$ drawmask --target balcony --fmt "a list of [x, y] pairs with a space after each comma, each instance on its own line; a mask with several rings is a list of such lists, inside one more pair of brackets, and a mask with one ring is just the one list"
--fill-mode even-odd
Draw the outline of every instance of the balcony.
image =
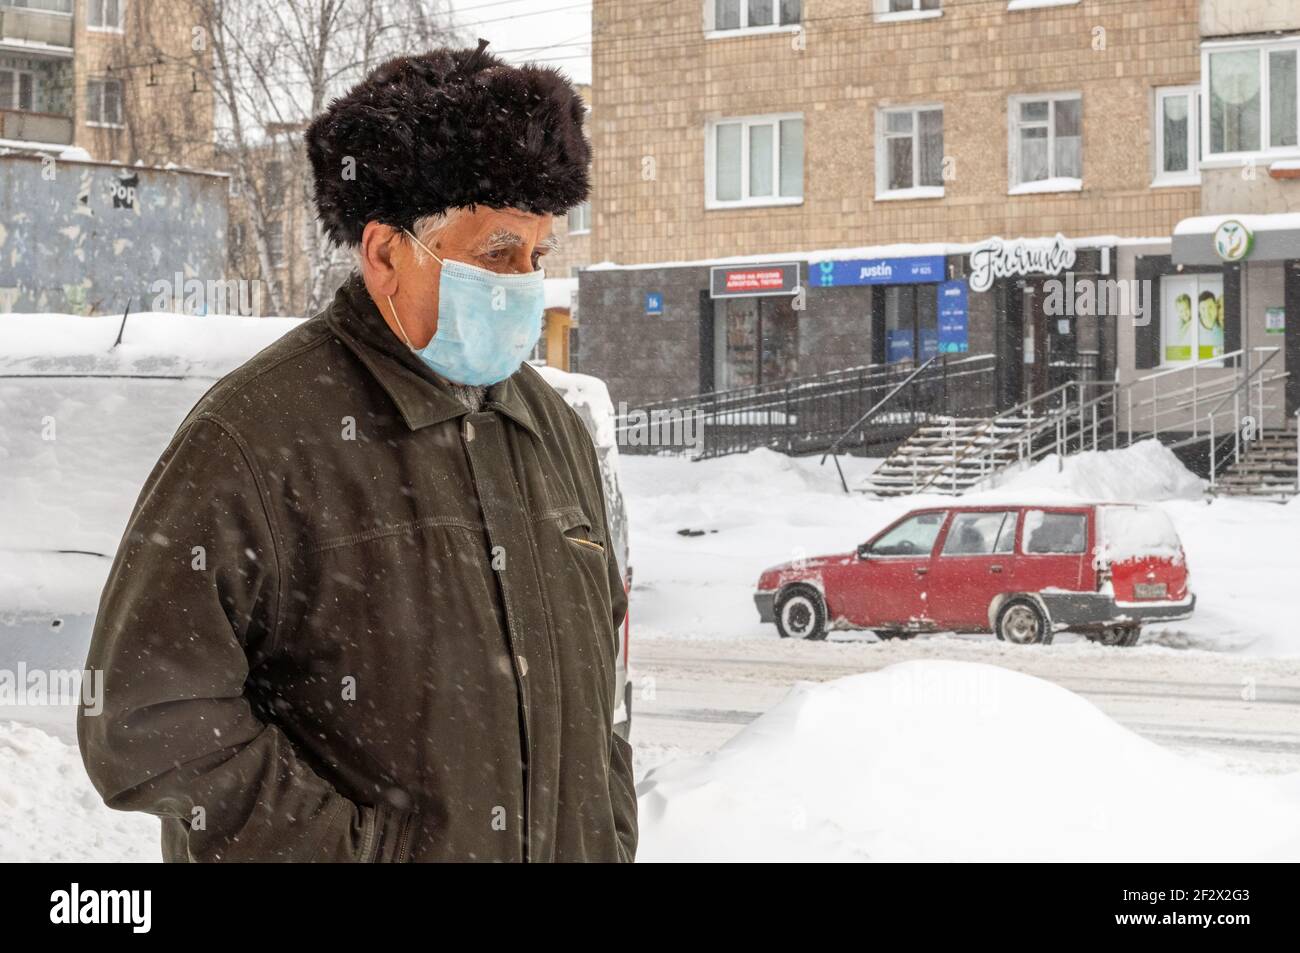
[[[57, 0], [46, 0], [42, 5], [51, 9], [42, 9], [4, 5], [0, 0], [0, 48], [17, 49], [27, 52], [38, 52], [46, 50], [70, 56], [73, 45], [73, 19], [70, 14], [70, 4], [62, 4]], [[60, 12], [60, 6], [68, 5], [69, 11]]]
[[73, 119], [65, 115], [19, 110], [0, 109], [0, 139], [25, 141], [29, 142], [62, 145], [70, 145], [73, 140]]

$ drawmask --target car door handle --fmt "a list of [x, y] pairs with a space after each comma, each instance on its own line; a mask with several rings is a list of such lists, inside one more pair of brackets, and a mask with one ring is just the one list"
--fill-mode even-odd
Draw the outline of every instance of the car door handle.
[[920, 576], [924, 575], [928, 573], [928, 567], [914, 567], [914, 573]]
[[990, 568], [990, 573], [1002, 573], [1004, 568], [1000, 565], [991, 565]]

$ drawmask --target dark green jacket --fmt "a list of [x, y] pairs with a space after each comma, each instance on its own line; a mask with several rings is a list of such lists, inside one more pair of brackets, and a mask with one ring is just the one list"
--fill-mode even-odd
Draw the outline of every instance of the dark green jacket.
[[105, 710], [96, 718], [80, 712], [77, 734], [89, 776], [110, 807], [160, 815], [167, 860], [400, 861], [404, 860], [627, 861], [634, 857], [637, 833], [630, 746], [611, 730], [619, 633], [627, 603], [608, 532], [596, 452], [579, 416], [527, 365], [489, 391], [483, 410], [471, 414], [390, 330], [355, 277], [326, 311], [295, 329], [218, 383], [194, 408], [157, 464], [139, 499], [101, 600], [88, 665], [105, 673]]

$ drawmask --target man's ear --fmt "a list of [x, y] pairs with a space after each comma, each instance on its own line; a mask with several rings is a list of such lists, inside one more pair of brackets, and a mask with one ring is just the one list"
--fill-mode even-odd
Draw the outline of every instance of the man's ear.
[[394, 256], [401, 253], [400, 231], [377, 221], [369, 221], [364, 228], [360, 245], [363, 275], [367, 287], [373, 292], [383, 295], [397, 294], [398, 284]]

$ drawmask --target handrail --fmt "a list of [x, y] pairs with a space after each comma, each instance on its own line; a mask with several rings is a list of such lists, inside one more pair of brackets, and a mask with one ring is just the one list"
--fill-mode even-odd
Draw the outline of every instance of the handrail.
[[1201, 358], [1195, 361], [1183, 363], [1175, 367], [1165, 368], [1155, 372], [1135, 378], [1131, 383], [1134, 385], [1173, 374], [1182, 373], [1201, 368], [1220, 369], [1221, 365], [1210, 367], [1210, 365], [1232, 358], [1242, 357], [1246, 353], [1244, 348], [1240, 348], [1233, 351], [1207, 358]]
[[846, 437], [874, 415], [883, 406], [920, 374], [938, 359], [938, 354], [931, 357], [912, 371], [903, 381], [898, 384], [883, 398], [861, 416], [837, 438], [823, 455], [819, 465], [824, 465], [826, 457], [836, 452], [840, 444]]
[[[1241, 379], [1233, 390], [1229, 393], [1212, 409], [1208, 413], [1212, 415], [1216, 414], [1227, 401], [1238, 394], [1242, 388], [1248, 386], [1251, 380], [1261, 371], [1280, 353], [1280, 348], [1273, 347], [1270, 354], [1251, 371]], [[1288, 371], [1272, 379], [1274, 381], [1288, 375]], [[1264, 350], [1264, 348], [1257, 348], [1254, 350]]]

